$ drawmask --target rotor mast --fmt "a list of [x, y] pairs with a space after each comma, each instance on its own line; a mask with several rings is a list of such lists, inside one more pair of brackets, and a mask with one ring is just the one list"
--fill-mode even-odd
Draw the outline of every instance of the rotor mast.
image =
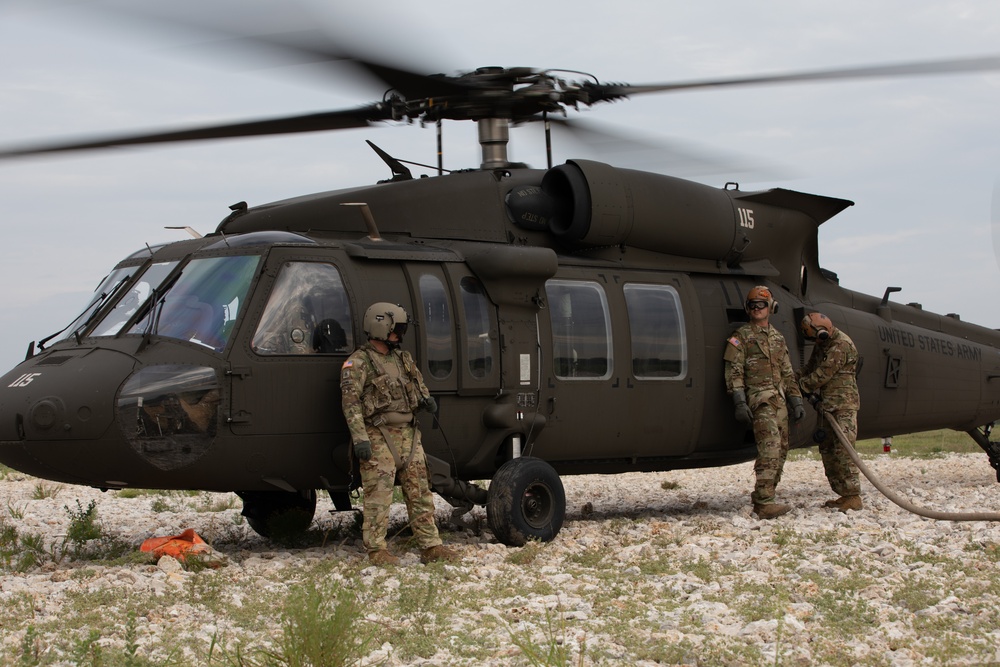
[[497, 118], [484, 118], [477, 121], [478, 132], [482, 155], [481, 169], [488, 170], [505, 168], [511, 165], [508, 159], [507, 146], [509, 139], [509, 130], [510, 120], [506, 118]]

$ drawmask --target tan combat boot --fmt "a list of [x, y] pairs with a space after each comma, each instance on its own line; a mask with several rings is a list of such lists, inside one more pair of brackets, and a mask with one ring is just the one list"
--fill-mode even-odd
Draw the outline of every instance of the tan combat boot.
[[422, 563], [427, 564], [436, 561], [454, 562], [460, 558], [457, 552], [442, 545], [438, 545], [422, 550], [420, 558]]
[[861, 510], [863, 506], [859, 495], [852, 495], [848, 496], [842, 496], [834, 500], [825, 501], [824, 506], [837, 509], [845, 513], [849, 510]]
[[757, 515], [759, 519], [772, 519], [787, 513], [792, 509], [790, 505], [773, 503], [763, 504], [754, 503], [753, 512]]
[[845, 513], [851, 510], [861, 510], [863, 507], [862, 501], [859, 495], [843, 496], [842, 501], [838, 507], [839, 511]]
[[379, 566], [392, 565], [397, 567], [400, 563], [400, 559], [384, 549], [370, 552], [368, 554], [369, 561], [373, 564]]

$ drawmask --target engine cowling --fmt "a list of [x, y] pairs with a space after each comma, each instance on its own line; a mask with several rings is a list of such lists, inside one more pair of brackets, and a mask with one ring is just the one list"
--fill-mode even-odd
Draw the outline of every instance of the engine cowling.
[[507, 201], [510, 216], [519, 227], [539, 231], [546, 230], [567, 246], [628, 246], [682, 257], [722, 262], [731, 266], [750, 260], [775, 261], [776, 256], [788, 256], [797, 268], [802, 247], [815, 236], [818, 225], [853, 203], [849, 201], [781, 189], [752, 192], [714, 187], [666, 175], [620, 168], [589, 160], [571, 160], [545, 172], [540, 186], [524, 187], [508, 194]]

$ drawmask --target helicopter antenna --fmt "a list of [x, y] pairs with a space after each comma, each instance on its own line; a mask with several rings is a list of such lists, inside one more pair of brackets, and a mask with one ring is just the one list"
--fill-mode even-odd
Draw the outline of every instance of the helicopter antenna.
[[438, 176], [443, 175], [443, 126], [442, 119], [439, 117], [436, 124], [437, 128], [437, 164]]
[[548, 117], [548, 111], [543, 112], [543, 125], [544, 129], [546, 150], [547, 168], [552, 169], [553, 164], [552, 159], [551, 124]]
[[194, 238], [203, 238], [203, 235], [198, 232], [189, 226], [165, 226], [165, 229], [185, 230]]
[[392, 171], [393, 175], [389, 182], [412, 180], [412, 175], [409, 169], [398, 160], [390, 155], [371, 141], [366, 139], [366, 142], [389, 167]]
[[369, 206], [366, 202], [343, 202], [341, 206], [352, 206], [359, 207], [360, 209], [368, 231], [368, 238], [373, 241], [381, 241], [383, 240], [378, 230]]

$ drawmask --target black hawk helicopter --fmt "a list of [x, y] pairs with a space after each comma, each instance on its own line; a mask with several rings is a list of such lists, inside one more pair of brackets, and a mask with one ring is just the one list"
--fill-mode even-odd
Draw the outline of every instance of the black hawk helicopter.
[[[351, 509], [351, 492], [360, 484], [340, 410], [339, 367], [362, 338], [361, 318], [369, 303], [388, 300], [404, 306], [416, 322], [405, 340], [441, 409], [423, 431], [434, 490], [460, 511], [484, 504], [495, 537], [507, 545], [554, 538], [566, 514], [561, 475], [723, 466], [755, 458], [753, 435], [735, 420], [721, 380], [726, 335], [746, 319], [742, 299], [752, 285], [767, 285], [782, 306], [773, 318], [800, 366], [811, 350], [795, 325], [807, 311], [820, 310], [851, 335], [863, 356], [859, 438], [945, 428], [967, 431], [1000, 471], [1000, 448], [989, 439], [993, 421], [1000, 418], [1000, 332], [889, 300], [844, 289], [818, 262], [817, 228], [853, 202], [780, 188], [749, 192], [581, 159], [537, 170], [508, 160], [509, 127], [531, 121], [567, 125], [566, 111], [638, 95], [701, 88], [1000, 69], [999, 57], [647, 85], [608, 83], [576, 72], [490, 66], [457, 75], [428, 75], [340, 50], [309, 54], [348, 62], [384, 82], [389, 90], [380, 101], [348, 109], [187, 129], [6, 148], [0, 159], [78, 150], [356, 128], [384, 121], [475, 121], [483, 158], [477, 168], [414, 179], [406, 163], [371, 144], [393, 174], [387, 181], [250, 207], [241, 201], [207, 236], [144, 248], [120, 261], [94, 292], [92, 301], [65, 329], [30, 345], [26, 358], [0, 381], [0, 462], [36, 477], [99, 488], [195, 489], [237, 492], [251, 528], [267, 536], [278, 519], [308, 528], [319, 492], [328, 492], [338, 510]], [[807, 446], [817, 425], [813, 414], [792, 428], [792, 446]]]

